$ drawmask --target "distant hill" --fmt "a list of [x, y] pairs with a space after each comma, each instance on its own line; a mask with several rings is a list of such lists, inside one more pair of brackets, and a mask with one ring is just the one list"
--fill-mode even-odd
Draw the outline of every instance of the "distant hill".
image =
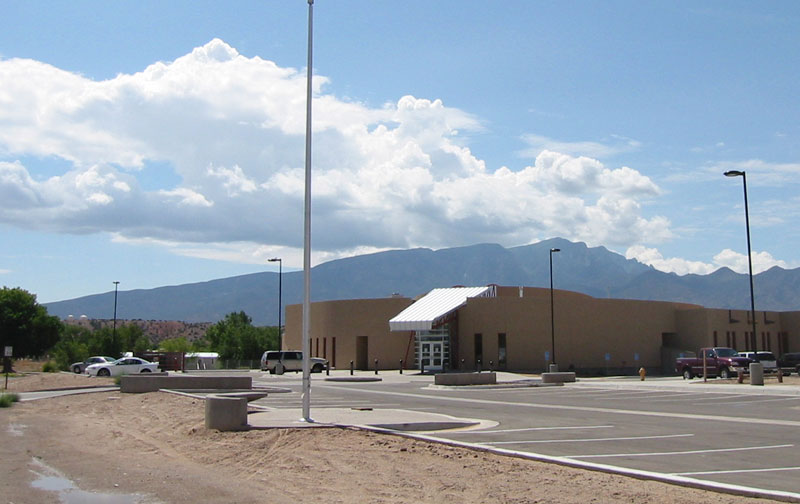
[[[750, 309], [748, 276], [723, 268], [708, 275], [679, 275], [664, 273], [601, 247], [592, 247], [558, 238], [526, 246], [507, 248], [492, 243], [438, 250], [424, 249], [395, 250], [337, 260], [321, 264], [312, 269], [312, 301], [386, 297], [396, 293], [412, 298], [438, 287], [484, 285], [489, 284], [549, 287], [549, 250], [554, 247], [562, 250], [554, 256], [554, 284], [557, 289], [577, 291], [596, 297], [688, 302], [714, 308]], [[197, 283], [143, 290], [118, 291], [117, 319], [176, 320], [191, 322], [216, 322], [230, 312], [245, 311], [257, 325], [277, 325], [278, 273], [264, 272]], [[789, 270], [774, 268], [755, 276], [756, 309], [781, 311], [800, 310], [800, 268]], [[114, 292], [109, 292], [46, 304], [49, 313], [64, 318], [69, 315], [108, 319], [112, 317]], [[283, 305], [302, 303], [303, 272], [283, 273]]]

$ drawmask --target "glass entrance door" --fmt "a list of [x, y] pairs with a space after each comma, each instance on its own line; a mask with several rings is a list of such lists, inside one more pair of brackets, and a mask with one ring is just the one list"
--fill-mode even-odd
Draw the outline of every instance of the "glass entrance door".
[[428, 371], [443, 371], [445, 364], [448, 357], [447, 352], [446, 338], [440, 335], [433, 336], [429, 335], [420, 337], [418, 349], [418, 363], [421, 369]]

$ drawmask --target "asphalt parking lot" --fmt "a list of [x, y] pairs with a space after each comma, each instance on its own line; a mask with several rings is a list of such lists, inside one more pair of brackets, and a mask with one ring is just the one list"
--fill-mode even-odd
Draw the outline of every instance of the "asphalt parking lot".
[[[673, 379], [629, 380], [585, 380], [559, 387], [480, 388], [476, 387], [434, 387], [432, 376], [400, 375], [395, 371], [382, 373], [380, 382], [327, 382], [324, 375], [312, 375], [311, 413], [327, 408], [367, 408], [419, 412], [434, 412], [458, 418], [484, 420], [481, 428], [440, 430], [419, 434], [425, 437], [564, 463], [692, 482], [705, 482], [715, 486], [764, 493], [781, 499], [800, 500], [800, 387], [754, 386], [742, 384], [710, 385]], [[272, 410], [301, 409], [300, 376], [293, 374], [277, 376], [254, 372], [254, 385], [280, 386], [292, 392], [271, 395], [254, 403]], [[509, 374], [513, 381], [521, 378]]]

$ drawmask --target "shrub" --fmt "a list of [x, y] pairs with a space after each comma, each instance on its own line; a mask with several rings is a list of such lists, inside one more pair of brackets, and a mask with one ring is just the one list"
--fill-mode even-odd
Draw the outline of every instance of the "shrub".
[[19, 395], [15, 393], [5, 393], [0, 395], [0, 407], [9, 407], [15, 402], [19, 401]]
[[42, 367], [42, 371], [45, 372], [51, 373], [59, 371], [57, 363], [54, 361], [50, 360], [50, 361], [45, 362]]

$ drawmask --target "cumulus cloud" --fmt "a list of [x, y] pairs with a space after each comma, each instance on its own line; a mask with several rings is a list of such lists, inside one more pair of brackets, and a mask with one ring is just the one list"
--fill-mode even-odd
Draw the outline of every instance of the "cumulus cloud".
[[576, 156], [587, 156], [595, 158], [605, 158], [626, 152], [637, 151], [641, 146], [641, 142], [628, 138], [616, 135], [611, 136], [606, 142], [580, 141], [573, 142], [561, 141], [537, 134], [527, 134], [522, 136], [522, 140], [530, 146], [519, 153], [526, 157], [535, 157], [540, 151], [548, 150], [560, 152]]
[[[705, 275], [713, 272], [722, 267], [727, 267], [739, 273], [749, 273], [748, 256], [728, 249], [722, 251], [713, 257], [713, 263], [705, 263], [701, 261], [692, 261], [680, 258], [665, 258], [656, 248], [649, 248], [639, 245], [629, 247], [625, 254], [628, 259], [634, 259], [651, 266], [661, 271], [680, 275], [691, 274]], [[753, 262], [753, 273], [757, 274], [776, 266], [786, 269], [790, 267], [785, 261], [774, 259], [769, 252], [753, 252], [752, 256]]]
[[[728, 249], [726, 249], [713, 257], [715, 264], [727, 267], [735, 271], [746, 274], [749, 270], [748, 261], [748, 256]], [[752, 262], [754, 275], [776, 266], [786, 269], [788, 266], [785, 261], [773, 258], [771, 254], [765, 251], [761, 252], [754, 251], [752, 254]]]
[[[164, 244], [176, 253], [242, 262], [261, 261], [279, 251], [287, 258], [302, 247], [304, 177], [305, 73], [258, 57], [247, 58], [217, 38], [172, 62], [157, 62], [137, 73], [98, 82], [33, 60], [0, 59], [0, 175], [0, 223], [67, 233], [114, 232], [116, 239]], [[313, 232], [317, 260], [396, 247], [459, 245], [490, 241], [513, 246], [556, 235], [593, 244], [624, 246], [662, 241], [673, 236], [667, 218], [645, 215], [644, 204], [661, 193], [654, 182], [631, 167], [608, 167], [596, 159], [574, 154], [608, 154], [591, 146], [537, 151], [530, 167], [491, 169], [469, 149], [469, 134], [485, 127], [469, 113], [445, 105], [441, 100], [404, 96], [375, 109], [325, 93], [326, 77], [314, 77]], [[57, 158], [69, 164], [62, 174], [45, 176], [37, 171], [36, 158]], [[145, 171], [166, 170], [170, 184], [154, 187], [141, 177]], [[616, 137], [613, 149], [636, 149], [638, 142]]]

